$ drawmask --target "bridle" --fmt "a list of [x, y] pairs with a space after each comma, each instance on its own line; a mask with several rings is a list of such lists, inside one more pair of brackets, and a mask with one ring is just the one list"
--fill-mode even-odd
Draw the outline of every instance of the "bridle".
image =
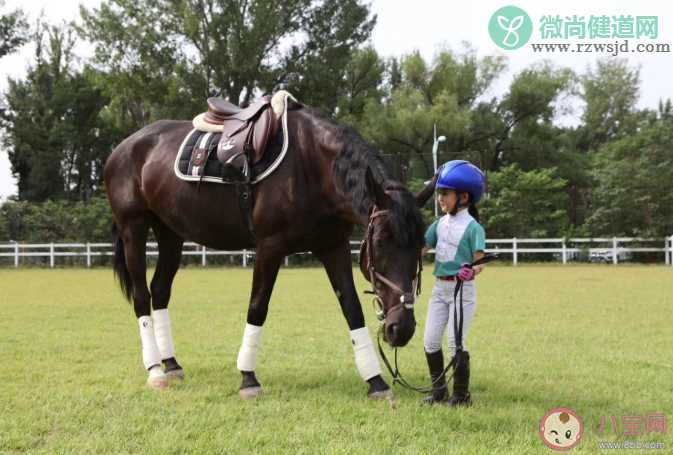
[[[366, 231], [365, 238], [361, 246], [360, 255], [360, 266], [361, 270], [369, 280], [372, 286], [372, 290], [365, 293], [374, 295], [373, 304], [377, 317], [382, 322], [385, 320], [387, 313], [380, 295], [377, 293], [377, 283], [381, 283], [389, 288], [395, 293], [399, 295], [399, 300], [404, 309], [413, 310], [416, 298], [421, 292], [422, 255], [419, 251], [418, 261], [418, 265], [411, 292], [405, 292], [395, 283], [376, 270], [373, 252], [371, 247], [373, 236], [373, 231], [374, 221], [379, 217], [389, 212], [389, 210], [378, 210], [374, 205]], [[367, 265], [365, 269], [364, 262], [365, 257], [367, 260]]]

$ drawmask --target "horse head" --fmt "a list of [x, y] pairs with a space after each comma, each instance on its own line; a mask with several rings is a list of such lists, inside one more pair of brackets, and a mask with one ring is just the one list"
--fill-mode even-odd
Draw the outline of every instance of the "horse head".
[[365, 237], [360, 251], [360, 268], [366, 279], [372, 284], [375, 306], [383, 326], [384, 339], [392, 346], [405, 346], [414, 334], [416, 323], [414, 315], [415, 302], [419, 293], [422, 267], [422, 254], [424, 226], [419, 208], [420, 200], [415, 199], [413, 195], [399, 183], [390, 181], [379, 184], [368, 170], [366, 174], [367, 185], [374, 198], [374, 204], [371, 209]]

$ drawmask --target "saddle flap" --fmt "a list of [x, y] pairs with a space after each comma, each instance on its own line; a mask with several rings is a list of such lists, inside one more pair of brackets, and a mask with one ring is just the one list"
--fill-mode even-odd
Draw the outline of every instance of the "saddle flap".
[[271, 103], [271, 97], [265, 96], [258, 101], [241, 110], [241, 111], [231, 116], [231, 118], [240, 120], [241, 121], [247, 121], [255, 118], [262, 110], [270, 109]]
[[217, 147], [217, 157], [220, 162], [227, 163], [236, 157], [241, 156], [246, 152], [245, 142], [251, 131], [253, 124], [251, 123], [240, 129], [241, 125], [237, 125], [239, 128], [225, 128], [222, 135], [219, 143]]

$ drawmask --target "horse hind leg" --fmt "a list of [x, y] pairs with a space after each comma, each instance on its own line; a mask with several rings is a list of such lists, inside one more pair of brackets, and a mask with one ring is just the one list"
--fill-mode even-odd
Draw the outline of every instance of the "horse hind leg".
[[146, 241], [149, 228], [146, 216], [140, 215], [119, 224], [120, 232], [120, 238], [123, 243], [123, 248], [128, 276], [131, 282], [132, 297], [135, 314], [138, 319], [142, 350], [143, 363], [148, 372], [147, 386], [156, 389], [166, 388], [168, 384], [167, 378], [161, 367], [161, 355], [156, 341], [153, 323], [150, 313], [151, 298], [146, 279]]
[[182, 254], [183, 239], [178, 236], [163, 223], [156, 221], [152, 226], [158, 243], [159, 255], [157, 265], [150, 285], [152, 300], [154, 331], [158, 347], [166, 376], [170, 380], [176, 379], [180, 380], [184, 379], [184, 371], [176, 359], [168, 306], [170, 299], [173, 280], [179, 268]]

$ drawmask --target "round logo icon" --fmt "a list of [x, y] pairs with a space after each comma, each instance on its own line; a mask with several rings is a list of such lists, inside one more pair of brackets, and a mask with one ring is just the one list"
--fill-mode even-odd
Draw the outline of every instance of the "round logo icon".
[[565, 408], [556, 408], [547, 412], [542, 418], [540, 422], [540, 435], [545, 445], [554, 450], [561, 451], [569, 450], [576, 446], [580, 441], [584, 430], [583, 424], [579, 416], [572, 410]]
[[492, 40], [500, 47], [506, 50], [512, 50], [520, 48], [527, 43], [532, 34], [533, 26], [532, 21], [526, 12], [518, 7], [509, 5], [498, 9], [491, 17], [488, 28]]

